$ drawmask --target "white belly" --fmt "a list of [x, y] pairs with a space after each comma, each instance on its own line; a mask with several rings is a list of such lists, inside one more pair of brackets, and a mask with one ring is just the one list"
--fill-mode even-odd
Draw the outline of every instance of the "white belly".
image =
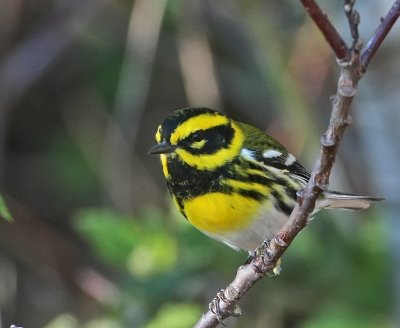
[[229, 231], [222, 234], [209, 233], [201, 230], [204, 233], [215, 240], [223, 242], [229, 246], [236, 250], [245, 250], [251, 252], [261, 245], [264, 240], [272, 238], [284, 225], [288, 218], [284, 213], [276, 210], [274, 206], [269, 205], [262, 208], [260, 210], [256, 217], [252, 220], [250, 226], [239, 231]]

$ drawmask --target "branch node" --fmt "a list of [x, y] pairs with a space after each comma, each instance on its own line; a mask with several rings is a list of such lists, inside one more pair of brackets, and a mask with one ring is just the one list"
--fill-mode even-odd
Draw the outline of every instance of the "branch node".
[[231, 315], [235, 317], [238, 317], [242, 315], [242, 311], [240, 307], [237, 305], [235, 305], [233, 310], [231, 311], [230, 312]]
[[353, 120], [351, 115], [349, 114], [347, 117], [342, 120], [342, 126], [348, 126], [352, 124], [353, 124]]
[[355, 96], [357, 89], [353, 82], [350, 78], [342, 77], [339, 79], [338, 86], [338, 93], [343, 96], [346, 97], [350, 98]]
[[301, 207], [304, 199], [304, 189], [297, 191], [296, 195], [297, 197], [297, 202]]
[[351, 66], [351, 63], [349, 59], [347, 58], [341, 59], [337, 58], [337, 64], [340, 66], [338, 67], [347, 68]]
[[265, 273], [266, 269], [264, 268], [265, 260], [264, 255], [259, 255], [260, 261], [256, 261], [256, 263], [252, 263], [252, 269], [256, 274], [261, 275], [265, 275]]
[[222, 289], [223, 293], [223, 297], [221, 297], [222, 301], [226, 302], [224, 303], [229, 303], [229, 300], [239, 300], [242, 295], [242, 293], [239, 288], [238, 288], [233, 285], [229, 285], [227, 289], [224, 292]]
[[353, 24], [354, 24], [358, 26], [360, 24], [361, 20], [361, 18], [359, 12], [356, 10], [355, 9], [352, 16]]
[[[287, 244], [282, 240], [280, 236], [275, 236], [273, 240], [268, 239], [263, 241], [262, 245], [255, 250], [256, 254], [255, 258], [252, 262], [252, 268], [255, 273], [262, 276], [268, 275], [269, 276], [277, 276], [279, 273], [279, 265], [275, 264], [278, 263], [276, 258], [274, 257], [282, 246]], [[268, 274], [272, 270], [273, 275]], [[284, 231], [282, 234], [285, 235]]]
[[275, 239], [273, 239], [275, 243], [279, 246], [284, 248], [288, 247], [288, 242], [287, 244], [284, 240], [285, 236], [285, 234], [281, 232], [282, 233], [278, 233], [274, 238]]
[[228, 303], [228, 302], [225, 297], [224, 291], [222, 288], [221, 292], [220, 290], [209, 305], [209, 309], [216, 317], [218, 321], [221, 325], [225, 326], [225, 323], [223, 322], [223, 318], [221, 310], [220, 303], [222, 300], [224, 303]]
[[314, 181], [315, 184], [314, 189], [315, 191], [320, 192], [326, 191], [328, 188], [329, 183], [325, 181], [325, 179], [323, 177], [317, 176]]
[[351, 11], [351, 5], [349, 4], [345, 4], [344, 6], [344, 10], [347, 16]]
[[223, 322], [223, 318], [221, 314], [221, 308], [220, 310], [219, 299], [218, 301], [215, 297], [212, 302], [209, 305], [209, 309], [211, 313], [215, 315], [218, 321], [222, 326], [226, 326], [227, 325]]
[[325, 133], [321, 136], [320, 142], [323, 147], [330, 148], [335, 146], [336, 145], [336, 141], [335, 138], [333, 138], [331, 134]]

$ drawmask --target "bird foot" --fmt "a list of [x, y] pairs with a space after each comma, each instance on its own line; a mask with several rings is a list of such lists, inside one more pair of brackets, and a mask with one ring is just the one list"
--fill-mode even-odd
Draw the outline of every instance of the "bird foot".
[[[221, 325], [225, 326], [226, 325], [223, 321], [223, 316], [221, 312], [221, 309], [220, 302], [229, 303], [225, 296], [225, 292], [223, 288], [221, 291], [220, 290], [209, 305], [209, 309], [217, 318], [217, 319]], [[241, 310], [236, 304], [235, 307], [233, 311], [228, 311], [229, 315], [236, 317], [241, 315]]]

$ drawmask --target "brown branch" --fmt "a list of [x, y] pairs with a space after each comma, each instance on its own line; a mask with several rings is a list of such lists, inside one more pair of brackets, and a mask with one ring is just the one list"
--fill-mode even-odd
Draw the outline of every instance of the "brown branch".
[[[233, 281], [228, 285], [226, 289], [219, 292], [210, 305], [209, 311], [203, 315], [194, 328], [209, 328], [216, 327], [227, 317], [240, 315], [240, 309], [237, 303], [257, 281], [265, 276], [274, 268], [281, 257], [301, 230], [307, 225], [309, 217], [314, 209], [317, 198], [325, 190], [329, 183], [329, 178], [341, 140], [344, 134], [345, 128], [352, 122], [349, 113], [352, 102], [357, 90], [358, 81], [362, 76], [360, 54], [361, 40], [354, 40], [349, 59], [339, 61], [340, 73], [337, 86], [336, 95], [332, 97], [332, 110], [329, 125], [321, 140], [321, 151], [311, 175], [310, 179], [305, 189], [298, 197], [298, 202], [285, 225], [276, 236], [263, 247], [261, 252], [250, 263], [240, 267]], [[358, 15], [350, 15], [349, 20], [350, 26], [358, 25]], [[301, 0], [303, 4], [314, 4], [313, 1]], [[384, 36], [377, 47], [382, 43]], [[354, 22], [351, 17], [354, 17]]]
[[396, 0], [389, 11], [385, 18], [383, 19], [373, 35], [370, 39], [365, 47], [362, 51], [361, 58], [362, 72], [365, 72], [368, 66], [371, 59], [374, 55], [377, 50], [400, 15], [400, 0]]
[[339, 60], [346, 60], [349, 55], [349, 49], [348, 47], [338, 32], [328, 19], [326, 14], [324, 14], [318, 5], [314, 0], [300, 0], [300, 1], [314, 22], [318, 27], [324, 36], [326, 40]]

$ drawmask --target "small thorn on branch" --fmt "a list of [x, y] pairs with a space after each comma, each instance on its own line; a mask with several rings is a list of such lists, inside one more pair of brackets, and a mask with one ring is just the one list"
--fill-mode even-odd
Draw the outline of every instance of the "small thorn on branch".
[[351, 115], [349, 114], [347, 117], [342, 120], [342, 124], [340, 125], [344, 126], [348, 126], [352, 124], [353, 124], [353, 120]]

